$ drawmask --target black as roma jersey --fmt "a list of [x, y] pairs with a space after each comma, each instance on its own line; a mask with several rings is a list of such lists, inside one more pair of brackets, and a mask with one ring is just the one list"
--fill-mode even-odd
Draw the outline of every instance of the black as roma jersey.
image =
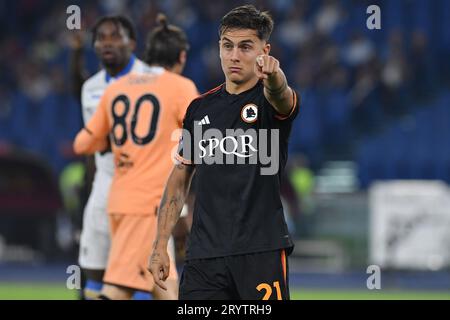
[[292, 103], [293, 107], [291, 113], [284, 117], [278, 114], [264, 96], [264, 86], [260, 80], [253, 88], [239, 94], [228, 94], [224, 84], [195, 99], [188, 108], [183, 125], [183, 133], [177, 157], [179, 161], [196, 166], [195, 181], [195, 201], [192, 226], [187, 254], [187, 259], [209, 258], [266, 251], [285, 248], [290, 252], [293, 246], [286, 224], [280, 196], [280, 185], [281, 173], [285, 166], [287, 158], [288, 143], [292, 122], [298, 113], [299, 103], [295, 91]]

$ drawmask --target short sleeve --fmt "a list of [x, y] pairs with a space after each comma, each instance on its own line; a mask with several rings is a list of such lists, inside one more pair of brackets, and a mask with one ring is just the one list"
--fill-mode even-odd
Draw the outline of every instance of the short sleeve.
[[183, 128], [178, 147], [178, 151], [175, 155], [175, 159], [180, 162], [187, 165], [192, 165], [194, 161], [192, 160], [194, 159], [193, 154], [194, 150], [193, 123], [193, 111], [194, 107], [197, 103], [198, 100], [195, 100], [190, 103], [183, 120]]
[[294, 89], [291, 89], [293, 93], [292, 104], [292, 108], [289, 114], [287, 115], [282, 115], [280, 114], [273, 108], [274, 117], [278, 120], [281, 121], [287, 121], [291, 122], [295, 119], [299, 112], [300, 100], [298, 95]]
[[95, 138], [101, 139], [105, 138], [108, 134], [110, 130], [107, 111], [109, 100], [107, 90], [102, 97], [96, 110], [94, 114], [86, 125], [85, 127], [90, 131]]
[[82, 110], [83, 124], [87, 124], [94, 113], [96, 109], [89, 105], [89, 101], [88, 96], [89, 96], [88, 89], [89, 91], [87, 81], [83, 84], [81, 92], [81, 102]]

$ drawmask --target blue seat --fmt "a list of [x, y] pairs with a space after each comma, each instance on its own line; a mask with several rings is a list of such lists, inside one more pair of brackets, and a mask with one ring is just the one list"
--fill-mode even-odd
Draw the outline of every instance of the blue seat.
[[356, 159], [358, 167], [358, 177], [361, 188], [366, 188], [370, 186], [370, 184], [377, 180], [383, 179], [383, 167], [382, 163], [383, 155], [383, 141], [378, 137], [376, 138], [367, 138], [361, 141], [360, 145], [358, 149]]
[[335, 89], [330, 91], [322, 98], [321, 109], [324, 127], [324, 134], [326, 137], [325, 143], [339, 145], [346, 143], [350, 139], [351, 133], [351, 107], [347, 92]]
[[449, 184], [450, 184], [450, 154], [448, 152], [441, 154], [434, 159], [433, 172], [434, 179], [438, 179], [444, 181]]
[[432, 24], [433, 20], [432, 13], [432, 6], [435, 1], [419, 0], [414, 0], [410, 7], [412, 11], [413, 29], [419, 29], [423, 31], [428, 36], [432, 36]]
[[388, 30], [391, 30], [397, 28], [402, 28], [405, 19], [404, 14], [405, 10], [404, 5], [406, 4], [402, 1], [388, 1], [383, 2], [382, 11], [382, 29], [385, 28]]
[[12, 129], [11, 137], [13, 137], [13, 144], [33, 152], [42, 152], [46, 143], [44, 134], [42, 132], [39, 119], [40, 119], [42, 112], [42, 104], [38, 101], [34, 101], [25, 95], [19, 93], [14, 96], [12, 103], [12, 112], [11, 131]]
[[441, 15], [439, 21], [438, 19], [439, 24], [437, 28], [435, 29], [440, 30], [441, 34], [439, 44], [441, 44], [441, 47], [445, 48], [450, 49], [450, 28], [448, 28], [448, 21], [450, 21], [450, 2], [447, 0], [441, 0], [440, 3], [439, 8], [439, 12]]
[[322, 126], [320, 110], [315, 92], [304, 90], [302, 96], [302, 100], [299, 113], [293, 124], [290, 143], [290, 152], [301, 152], [307, 154], [311, 161], [319, 161], [322, 141]]
[[[81, 112], [81, 108], [75, 100], [67, 94], [58, 95], [52, 94], [45, 98], [42, 104], [42, 111], [40, 117], [36, 119], [40, 124], [40, 131], [45, 138], [46, 145], [45, 154], [57, 172], [63, 169], [69, 162], [74, 160], [71, 150], [71, 144], [79, 130], [83, 127]], [[64, 145], [66, 150], [62, 149]]]

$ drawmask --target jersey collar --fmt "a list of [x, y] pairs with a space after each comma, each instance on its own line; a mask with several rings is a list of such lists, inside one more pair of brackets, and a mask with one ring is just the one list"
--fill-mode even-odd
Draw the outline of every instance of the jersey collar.
[[136, 58], [134, 54], [132, 54], [128, 63], [125, 67], [125, 68], [120, 71], [116, 76], [112, 76], [108, 74], [108, 72], [105, 73], [105, 79], [108, 84], [111, 79], [117, 79], [129, 73], [131, 70], [134, 64]]
[[226, 89], [226, 83], [223, 83], [221, 88], [221, 92], [224, 96], [233, 97], [240, 97], [244, 96], [248, 94], [260, 86], [263, 85], [263, 81], [261, 80], [260, 80], [252, 87], [238, 94], [233, 94], [229, 93]]

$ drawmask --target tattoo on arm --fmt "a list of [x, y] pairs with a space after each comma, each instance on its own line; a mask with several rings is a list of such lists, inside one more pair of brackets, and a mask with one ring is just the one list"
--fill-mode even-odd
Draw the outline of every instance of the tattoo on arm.
[[160, 254], [156, 252], [153, 254], [152, 253], [151, 259], [151, 263], [155, 263], [158, 262], [159, 258], [160, 260]]
[[288, 87], [287, 82], [288, 81], [284, 80], [282, 85], [277, 89], [271, 89], [267, 87], [264, 88], [266, 89], [268, 94], [273, 97], [277, 97], [277, 98], [281, 96], [281, 94], [285, 92], [286, 88]]
[[167, 223], [171, 224], [173, 220], [174, 223], [178, 218], [178, 210], [180, 206], [181, 199], [180, 196], [171, 196], [168, 202], [167, 203], [167, 198], [162, 201], [164, 201], [161, 205], [161, 211], [160, 216], [162, 220], [162, 225], [164, 231], [167, 227]]
[[159, 215], [158, 220], [158, 228], [161, 233], [160, 235], [164, 237], [169, 237], [170, 235], [171, 229], [178, 219], [182, 209], [183, 201], [181, 195], [174, 195], [168, 196], [165, 191], [161, 202]]
[[[158, 240], [166, 241], [170, 236], [172, 229], [179, 218], [185, 199], [195, 167], [182, 164], [176, 164], [175, 169], [172, 173], [162, 197], [158, 215], [158, 233], [157, 240], [155, 243], [155, 247], [158, 243]], [[175, 173], [175, 172], [181, 170], [186, 172]], [[173, 174], [177, 174], [178, 178], [174, 177]]]

